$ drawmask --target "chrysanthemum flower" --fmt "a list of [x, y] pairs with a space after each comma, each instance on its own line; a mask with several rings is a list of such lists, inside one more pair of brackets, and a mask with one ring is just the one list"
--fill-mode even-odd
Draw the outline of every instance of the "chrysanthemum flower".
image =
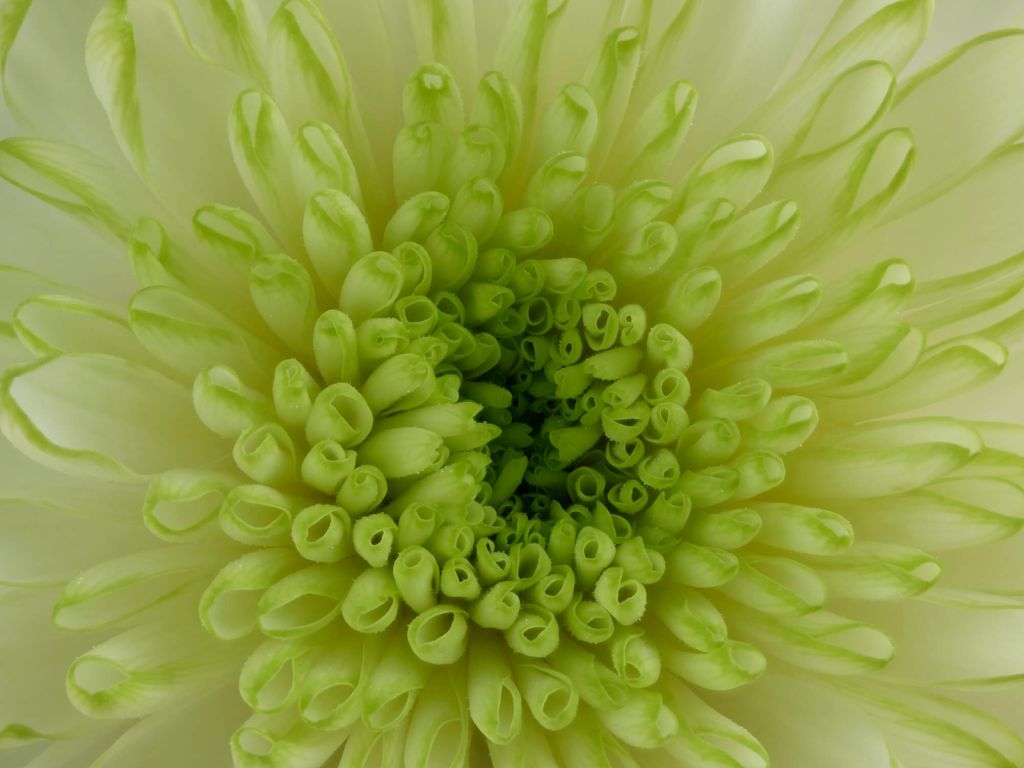
[[0, 764], [45, 768], [511, 766], [782, 768], [1007, 768], [1024, 765], [1024, 549], [1024, 399], [1016, 357], [1023, 336], [1024, 31], [990, 31], [1012, 21], [1011, 3], [946, 3], [936, 21], [954, 30], [950, 53], [928, 42], [931, 1], [621, 0], [2, 0], [0, 50], [6, 109], [0, 153], [3, 235], [0, 415], [0, 729]]

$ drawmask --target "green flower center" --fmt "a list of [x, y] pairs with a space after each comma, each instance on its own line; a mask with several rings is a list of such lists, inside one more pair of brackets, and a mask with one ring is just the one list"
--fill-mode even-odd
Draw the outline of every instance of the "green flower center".
[[[820, 605], [813, 578], [801, 591], [802, 572], [774, 574], [771, 556], [741, 581], [738, 554], [761, 529], [762, 513], [743, 504], [784, 481], [782, 455], [805, 442], [818, 421], [812, 401], [795, 395], [773, 396], [773, 388], [797, 389], [843, 370], [844, 351], [816, 343], [733, 362], [733, 351], [759, 343], [756, 317], [737, 325], [743, 340], [701, 329], [723, 294], [720, 273], [685, 255], [722, 214], [715, 198], [686, 210], [663, 181], [640, 181], [617, 194], [609, 185], [580, 186], [588, 173], [586, 157], [569, 149], [550, 156], [523, 186], [518, 206], [506, 204], [493, 179], [503, 164], [502, 130], [481, 124], [464, 128], [456, 148], [435, 157], [445, 143], [444, 70], [433, 65], [411, 79], [407, 124], [395, 141], [395, 190], [402, 202], [375, 238], [352, 185], [311, 195], [301, 229], [308, 264], [255, 247], [248, 288], [262, 322], [295, 356], [276, 364], [269, 401], [247, 387], [231, 368], [214, 366], [197, 377], [193, 395], [199, 417], [217, 433], [235, 438], [234, 462], [253, 483], [228, 487], [217, 517], [227, 536], [258, 549], [220, 572], [206, 591], [200, 610], [206, 629], [224, 639], [245, 635], [253, 625], [230, 616], [239, 592], [263, 588], [254, 620], [267, 640], [242, 668], [240, 692], [257, 713], [278, 711], [291, 700], [273, 696], [276, 675], [295, 658], [311, 659], [298, 705], [303, 720], [316, 728], [339, 729], [359, 718], [376, 733], [399, 722], [435, 669], [459, 677], [465, 657], [470, 715], [490, 743], [506, 744], [519, 730], [516, 699], [495, 701], [492, 690], [515, 672], [536, 721], [554, 731], [574, 721], [581, 699], [635, 746], [658, 744], [677, 727], [676, 717], [655, 690], [665, 665], [678, 679], [717, 691], [743, 685], [764, 672], [766, 659], [755, 646], [730, 637], [713, 589], [744, 606], [780, 599]], [[793, 235], [795, 207], [782, 203], [759, 210], [752, 254]], [[255, 223], [213, 206], [195, 221], [202, 238], [221, 243], [227, 230], [255, 244]], [[754, 298], [769, 311], [799, 289], [772, 284]], [[738, 280], [761, 259], [748, 254], [731, 266]], [[272, 110], [256, 94], [243, 94], [238, 104]], [[691, 329], [702, 335], [703, 357], [686, 336]], [[267, 584], [244, 582], [249, 570], [266, 574]]]

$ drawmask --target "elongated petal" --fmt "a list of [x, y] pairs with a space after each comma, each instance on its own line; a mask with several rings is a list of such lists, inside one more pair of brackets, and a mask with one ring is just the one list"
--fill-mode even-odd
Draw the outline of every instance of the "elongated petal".
[[[902, 88], [889, 120], [892, 125], [909, 126], [915, 137], [915, 142], [921, 155], [921, 170], [913, 176], [907, 191], [910, 196], [931, 196], [971, 171], [973, 166], [1017, 136], [1023, 116], [1012, 110], [1012, 102], [999, 96], [1000, 89], [1014, 87], [1012, 80], [1002, 76], [995, 76], [996, 72], [1018, 73], [1024, 49], [1024, 39], [1016, 32], [1009, 31], [989, 34], [968, 42], [910, 80]], [[954, 97], [965, 110], [958, 114], [965, 119], [976, 113], [970, 103], [1005, 104], [1005, 110], [987, 111], [984, 123], [968, 128], [972, 124], [931, 120], [927, 117], [937, 106]]]
[[78, 147], [50, 140], [30, 138], [6, 138], [0, 145], [0, 175], [8, 181], [51, 205], [89, 225], [102, 229], [122, 240], [127, 239], [134, 221], [146, 211], [151, 198], [118, 168]]
[[143, 550], [99, 563], [79, 574], [67, 584], [54, 606], [53, 613], [54, 623], [59, 627], [77, 630], [84, 630], [116, 625], [137, 614], [157, 607], [162, 602], [211, 573], [224, 552], [220, 547], [172, 545], [155, 550]]
[[[764, 744], [773, 759], [790, 755], [799, 760], [808, 759], [829, 760], [837, 766], [884, 768], [890, 765], [889, 754], [881, 730], [852, 704], [820, 684], [777, 676], [762, 678], [758, 685], [751, 687], [722, 707], [728, 714], [745, 722]], [[800, 712], [799, 721], [789, 720], [786, 713]], [[831, 748], [842, 744], [839, 754], [832, 754]], [[819, 733], [829, 735], [828, 740], [818, 738]]]
[[[843, 498], [861, 498], [891, 494], [913, 489], [939, 478], [962, 465], [981, 449], [980, 438], [969, 427], [950, 420], [935, 419], [901, 423], [897, 422], [883, 423], [854, 434], [842, 445], [809, 451], [795, 458], [792, 467], [797, 486], [816, 496]], [[872, 473], [870, 481], [865, 483], [864, 471]]]
[[77, 658], [68, 669], [67, 684], [69, 698], [76, 707], [93, 717], [136, 717], [154, 712], [173, 702], [219, 686], [234, 670], [233, 653], [195, 628], [188, 634], [170, 631], [178, 617], [141, 626], [116, 636]]
[[[224, 450], [211, 443], [197, 430], [186, 390], [148, 368], [119, 358], [99, 355], [66, 355], [39, 361], [8, 372], [3, 381], [3, 431], [22, 451], [54, 467], [97, 476], [126, 479], [221, 456]], [[163, 439], [151, 440], [153, 434], [163, 435]]]
[[[97, 766], [111, 767], [123, 763], [145, 762], [160, 768], [172, 768], [196, 753], [215, 754], [230, 760], [229, 745], [231, 732], [246, 715], [231, 685], [209, 694], [188, 699], [182, 704], [167, 707], [133, 725], [111, 744], [96, 761]], [[168, 743], [166, 734], [180, 730], [190, 733], [190, 739]]]
[[40, 587], [61, 584], [89, 565], [127, 550], [146, 546], [150, 543], [141, 538], [138, 530], [117, 520], [105, 520], [92, 515], [78, 513], [39, 501], [8, 499], [0, 502], [0, 514], [5, 532], [0, 559], [0, 583], [9, 586], [29, 586]]

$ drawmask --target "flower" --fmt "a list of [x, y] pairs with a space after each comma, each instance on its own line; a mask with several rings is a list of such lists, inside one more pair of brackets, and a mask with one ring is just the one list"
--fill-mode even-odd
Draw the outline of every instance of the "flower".
[[1019, 370], [1024, 264], [1019, 248], [1024, 32], [996, 31], [1008, 4], [939, 6], [938, 14], [985, 33], [922, 65], [931, 1], [804, 3], [517, 1], [512, 3], [148, 0], [67, 3], [7, 0], [0, 5], [0, 62], [7, 110], [0, 150], [5, 237], [0, 532], [1, 743], [28, 766], [633, 766], [1009, 767], [1023, 765], [1020, 530], [1024, 522], [1024, 419]]

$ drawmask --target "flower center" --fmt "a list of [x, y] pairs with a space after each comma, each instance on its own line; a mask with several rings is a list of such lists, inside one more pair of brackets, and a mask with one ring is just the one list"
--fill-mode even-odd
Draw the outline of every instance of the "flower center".
[[[492, 368], [463, 379], [461, 397], [483, 405], [481, 417], [502, 431], [489, 445], [486, 502], [496, 507], [502, 519], [515, 521], [519, 515], [549, 522], [567, 517], [581, 523], [591, 520], [594, 505], [601, 504], [606, 515], [615, 514], [614, 536], [625, 534], [632, 527], [622, 515], [634, 516], [648, 505], [648, 488], [664, 489], [679, 479], [679, 466], [670, 453], [656, 447], [675, 440], [685, 423], [684, 403], [689, 391], [682, 370], [661, 367], [657, 355], [674, 342], [685, 350], [685, 339], [665, 328], [648, 339], [645, 313], [639, 305], [614, 306], [616, 286], [609, 272], [589, 271], [583, 263], [571, 258], [544, 262], [524, 261], [516, 266], [507, 287], [491, 283], [470, 286], [469, 303], [486, 296], [488, 312], [471, 310], [468, 314], [486, 318], [471, 330], [481, 346], [497, 350]], [[654, 346], [649, 355], [645, 342]]]
[[[461, 656], [470, 619], [483, 628], [502, 630], [514, 651], [543, 658], [556, 650], [563, 629], [586, 643], [605, 642], [619, 625], [633, 625], [645, 613], [648, 585], [659, 581], [689, 513], [688, 498], [675, 490], [683, 475], [678, 447], [688, 425], [690, 344], [675, 327], [649, 323], [639, 304], [619, 304], [613, 274], [574, 258], [518, 259], [510, 249], [494, 248], [475, 254], [454, 228], [449, 231], [449, 261], [411, 242], [363, 256], [353, 264], [341, 288], [342, 310], [330, 309], [315, 318], [311, 350], [314, 367], [292, 358], [277, 365], [273, 389], [274, 418], [246, 429], [235, 444], [237, 466], [258, 484], [233, 490], [221, 511], [222, 529], [244, 543], [273, 546], [290, 541], [305, 559], [322, 563], [356, 563], [353, 584], [322, 584], [327, 603], [344, 593], [340, 612], [354, 630], [380, 633], [410, 608], [409, 644], [424, 660], [446, 664]], [[282, 605], [270, 634], [305, 631], [323, 619], [317, 605]], [[701, 434], [689, 449], [698, 465], [729, 457]], [[282, 295], [282, 273], [272, 259], [261, 264], [270, 296]]]

